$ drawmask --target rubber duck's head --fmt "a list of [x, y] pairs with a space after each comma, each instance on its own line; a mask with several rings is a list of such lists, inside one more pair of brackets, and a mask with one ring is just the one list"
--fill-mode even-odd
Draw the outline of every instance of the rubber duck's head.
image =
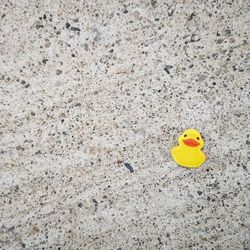
[[188, 129], [183, 132], [183, 133], [178, 139], [179, 145], [187, 147], [191, 149], [191, 148], [196, 149], [200, 149], [204, 146], [204, 142], [201, 136], [200, 132], [194, 129]]

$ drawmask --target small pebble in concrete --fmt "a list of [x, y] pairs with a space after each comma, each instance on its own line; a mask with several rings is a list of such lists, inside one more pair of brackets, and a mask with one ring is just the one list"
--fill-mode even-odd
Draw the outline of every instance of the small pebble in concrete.
[[124, 163], [125, 166], [131, 173], [135, 171], [134, 170], [132, 166], [128, 163]]

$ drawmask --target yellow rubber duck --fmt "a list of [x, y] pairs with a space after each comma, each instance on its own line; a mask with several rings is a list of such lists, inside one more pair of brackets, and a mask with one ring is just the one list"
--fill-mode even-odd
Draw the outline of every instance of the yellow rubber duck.
[[183, 132], [183, 133], [178, 139], [178, 141], [179, 145], [171, 150], [171, 155], [176, 163], [181, 166], [189, 168], [197, 168], [199, 167], [205, 162], [206, 158], [205, 154], [200, 150], [204, 147], [204, 142], [201, 136], [200, 132], [194, 129], [188, 129]]

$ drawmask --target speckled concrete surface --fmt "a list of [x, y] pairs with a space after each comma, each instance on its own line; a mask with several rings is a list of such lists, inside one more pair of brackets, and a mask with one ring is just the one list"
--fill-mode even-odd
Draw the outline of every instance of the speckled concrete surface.
[[[1, 203], [0, 241], [1, 249], [221, 249], [249, 249], [250, 212], [249, 205], [249, 168], [247, 155], [249, 148], [249, 38], [250, 10], [249, 1], [188, 1], [161, 1], [157, 0], [135, 1], [119, 0], [102, 1], [2, 0], [0, 11], [0, 158], [1, 172], [0, 183]], [[190, 170], [178, 167], [170, 158], [170, 149], [176, 144], [178, 135], [185, 129], [191, 127], [197, 128], [202, 132], [205, 142], [206, 163], [199, 170]]]

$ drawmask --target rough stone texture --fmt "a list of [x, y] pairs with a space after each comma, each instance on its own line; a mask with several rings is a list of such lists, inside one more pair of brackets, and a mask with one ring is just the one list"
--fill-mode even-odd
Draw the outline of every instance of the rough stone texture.
[[[247, 155], [250, 141], [249, 134], [249, 23], [250, 9], [248, 0], [203, 1], [115, 0], [76, 1], [38, 0], [2, 0], [0, 11], [0, 161], [1, 168], [0, 187], [0, 244], [2, 249], [222, 249], [249, 249], [250, 212], [249, 205], [249, 168]], [[199, 170], [190, 170], [178, 167], [172, 160], [169, 153], [172, 146], [176, 144], [178, 135], [185, 129], [190, 127], [198, 128], [202, 133], [205, 141], [206, 162]]]

